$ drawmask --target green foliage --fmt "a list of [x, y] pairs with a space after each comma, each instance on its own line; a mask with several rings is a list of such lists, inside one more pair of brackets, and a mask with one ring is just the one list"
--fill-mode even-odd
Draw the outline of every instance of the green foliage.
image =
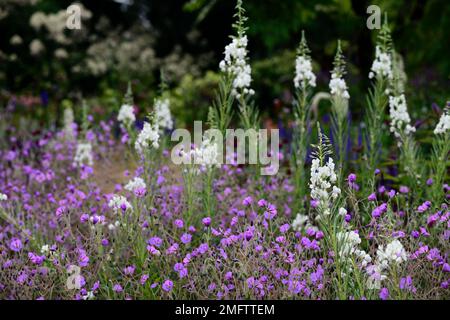
[[195, 78], [191, 75], [184, 76], [179, 85], [170, 91], [171, 98], [171, 109], [174, 117], [180, 121], [177, 125], [177, 127], [192, 126], [194, 120], [206, 120], [210, 104], [214, 97], [214, 92], [219, 84], [220, 79], [220, 75], [209, 70], [202, 78]]

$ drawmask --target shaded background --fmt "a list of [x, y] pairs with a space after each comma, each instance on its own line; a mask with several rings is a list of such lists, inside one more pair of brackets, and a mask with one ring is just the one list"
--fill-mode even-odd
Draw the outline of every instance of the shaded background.
[[[55, 0], [0, 0], [0, 100], [2, 108], [12, 101], [37, 118], [58, 122], [64, 105], [71, 104], [77, 107], [81, 98], [86, 98], [94, 113], [100, 117], [113, 113], [120, 105], [128, 81], [132, 80], [136, 101], [142, 113], [148, 111], [160, 83], [160, 68], [164, 69], [173, 100], [172, 107], [179, 125], [190, 125], [194, 119], [204, 119], [218, 80], [218, 64], [231, 33], [235, 1], [226, 0], [156, 1], [132, 0], [86, 0], [76, 2], [83, 5], [82, 31], [65, 29], [66, 9], [73, 1]], [[326, 91], [337, 39], [341, 38], [348, 64], [352, 113], [357, 117], [363, 112], [368, 83], [367, 75], [373, 59], [376, 32], [366, 29], [367, 7], [374, 3], [388, 14], [395, 46], [403, 57], [409, 86], [407, 92], [413, 119], [430, 112], [432, 103], [443, 105], [448, 99], [450, 64], [450, 6], [447, 0], [383, 0], [379, 1], [349, 0], [325, 0], [309, 1], [287, 0], [248, 0], [243, 2], [248, 14], [249, 53], [258, 105], [266, 116], [278, 117], [291, 101], [295, 53], [300, 38], [301, 30], [305, 30], [318, 76], [318, 90]]]

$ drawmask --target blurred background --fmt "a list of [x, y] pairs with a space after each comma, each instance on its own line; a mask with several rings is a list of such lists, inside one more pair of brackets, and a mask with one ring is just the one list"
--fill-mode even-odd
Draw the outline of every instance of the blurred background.
[[[160, 69], [164, 69], [172, 99], [172, 110], [180, 126], [190, 126], [194, 119], [204, 119], [218, 83], [218, 65], [231, 33], [235, 2], [230, 0], [157, 0], [84, 0], [76, 2], [82, 9], [82, 30], [67, 30], [66, 25], [66, 8], [74, 2], [61, 0], [0, 0], [0, 108], [8, 107], [11, 103], [36, 119], [58, 122], [65, 104], [79, 106], [81, 97], [87, 100], [94, 116], [103, 117], [113, 114], [120, 106], [128, 81], [132, 82], [137, 106], [141, 112], [147, 112], [158, 90], [160, 80]], [[446, 0], [319, 0], [315, 1], [285, 0], [245, 0], [244, 4], [248, 17], [249, 53], [257, 104], [266, 118], [289, 116], [288, 110], [292, 97], [295, 52], [300, 39], [301, 30], [305, 30], [318, 76], [318, 91], [327, 89], [337, 39], [341, 38], [348, 65], [348, 82], [350, 89], [352, 113], [357, 117], [363, 112], [369, 83], [367, 76], [373, 59], [376, 32], [366, 29], [367, 7], [374, 3], [388, 14], [395, 46], [403, 58], [405, 71], [408, 77], [408, 99], [413, 119], [426, 115], [433, 103], [443, 106], [449, 98], [450, 78], [450, 3]]]

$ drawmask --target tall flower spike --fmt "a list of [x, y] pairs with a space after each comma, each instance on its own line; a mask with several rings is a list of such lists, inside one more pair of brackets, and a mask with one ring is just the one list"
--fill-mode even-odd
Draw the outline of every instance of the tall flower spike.
[[128, 128], [129, 126], [135, 122], [136, 118], [135, 119], [134, 108], [133, 94], [132, 91], [131, 84], [129, 81], [127, 91], [124, 97], [123, 103], [119, 111], [117, 120], [126, 127]]
[[339, 39], [338, 42], [337, 49], [336, 53], [335, 58], [333, 63], [334, 67], [331, 74], [331, 79], [329, 84], [330, 90], [332, 95], [346, 99], [350, 98], [345, 80], [343, 78], [346, 72], [345, 67], [345, 63], [341, 48], [341, 43]]
[[439, 121], [434, 130], [434, 133], [435, 135], [444, 134], [450, 130], [450, 108], [446, 108], [446, 109], [442, 115], [441, 116]]
[[238, 20], [233, 24], [233, 28], [236, 30], [237, 36], [232, 37], [232, 42], [225, 47], [224, 58], [219, 65], [221, 71], [227, 73], [233, 79], [232, 84], [232, 95], [238, 98], [240, 98], [242, 94], [247, 95], [254, 95], [254, 90], [250, 88], [251, 80], [252, 82], [251, 73], [251, 68], [247, 61], [247, 46], [248, 40], [245, 34], [246, 29], [244, 25], [246, 18], [244, 14], [245, 12], [242, 6], [242, 0], [237, 2], [235, 18]]
[[295, 73], [294, 84], [296, 88], [301, 88], [305, 89], [309, 86], [314, 87], [316, 86], [316, 77], [312, 71], [312, 63], [311, 59], [309, 55], [310, 51], [307, 45], [306, 39], [305, 38], [304, 31], [302, 31], [302, 36], [301, 41], [299, 47], [297, 51], [297, 56], [295, 64]]

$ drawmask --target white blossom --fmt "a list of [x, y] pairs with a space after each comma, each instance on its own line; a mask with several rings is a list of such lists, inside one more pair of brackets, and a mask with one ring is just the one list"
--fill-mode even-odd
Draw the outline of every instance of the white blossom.
[[116, 212], [120, 211], [118, 210], [127, 211], [132, 211], [132, 209], [133, 209], [131, 205], [124, 196], [116, 195], [114, 195], [110, 200], [108, 204], [108, 206], [114, 210]]
[[397, 264], [401, 264], [403, 262], [407, 260], [407, 254], [403, 246], [399, 240], [395, 239], [387, 245], [385, 250], [382, 245], [378, 248], [377, 253], [377, 263], [382, 270], [387, 269], [389, 265], [393, 263]]
[[76, 166], [80, 166], [85, 163], [86, 163], [90, 166], [94, 165], [93, 164], [93, 162], [92, 145], [88, 142], [79, 142], [77, 145], [76, 151], [73, 163]]
[[124, 188], [129, 191], [134, 192], [139, 189], [145, 189], [146, 187], [146, 185], [143, 179], [139, 177], [135, 177], [135, 178], [131, 180], [126, 184]]
[[330, 91], [332, 95], [344, 98], [344, 99], [348, 99], [350, 98], [345, 80], [341, 77], [335, 73], [332, 73], [331, 78], [329, 85]]
[[309, 186], [311, 190], [311, 198], [319, 202], [319, 207], [326, 211], [322, 212], [325, 214], [330, 214], [330, 204], [331, 200], [336, 199], [341, 192], [340, 188], [334, 185], [337, 180], [337, 176], [334, 170], [335, 166], [332, 158], [330, 157], [327, 162], [324, 166], [320, 166], [320, 162], [319, 159], [313, 159], [311, 169], [310, 185]]
[[406, 100], [404, 94], [399, 95], [401, 96], [389, 96], [389, 109], [391, 121], [390, 124], [390, 130], [398, 139], [401, 135], [402, 132], [407, 135], [415, 131], [415, 127], [410, 124], [411, 120], [407, 109]]
[[138, 153], [142, 155], [147, 148], [151, 145], [155, 149], [159, 148], [159, 137], [160, 137], [158, 132], [159, 130], [158, 126], [152, 126], [149, 122], [145, 122], [142, 130], [139, 134], [135, 143], [135, 149], [136, 149]]
[[[188, 151], [181, 150], [181, 155], [184, 159], [183, 163], [194, 164], [204, 170], [208, 170], [215, 166], [218, 167], [220, 166], [218, 144], [206, 137], [204, 137], [201, 146], [192, 149]], [[201, 169], [200, 171], [197, 167], [195, 170], [196, 173], [200, 173]]]
[[45, 47], [43, 43], [38, 39], [34, 39], [30, 44], [29, 46], [31, 55], [35, 55], [34, 56], [38, 55], [45, 50]]
[[446, 133], [450, 128], [450, 114], [444, 113], [441, 116], [439, 121], [434, 130], [434, 134], [436, 135]]
[[229, 74], [233, 77], [232, 87], [233, 86], [232, 94], [238, 98], [240, 98], [241, 94], [254, 94], [254, 90], [250, 88], [251, 80], [252, 82], [251, 73], [251, 66], [246, 62], [247, 52], [247, 42], [248, 44], [247, 36], [233, 38], [232, 42], [225, 47], [225, 58], [220, 62], [219, 66], [222, 72], [225, 72]]
[[157, 99], [155, 102], [155, 113], [158, 124], [160, 129], [166, 129], [170, 130], [173, 129], [173, 121], [171, 116], [170, 107], [170, 103], [169, 99]]
[[0, 193], [0, 201], [4, 201], [8, 200], [8, 198], [6, 194]]
[[387, 77], [385, 78], [392, 79], [393, 77], [392, 66], [392, 62], [391, 57], [388, 52], [383, 52], [379, 46], [376, 46], [376, 51], [375, 58], [373, 62], [369, 76], [370, 79], [376, 76]]
[[134, 112], [134, 107], [131, 105], [127, 104], [123, 104], [120, 109], [118, 115], [117, 120], [121, 123], [126, 127], [127, 127], [135, 122], [136, 118]]
[[18, 35], [17, 34], [13, 36], [10, 39], [10, 44], [13, 45], [19, 45], [23, 43], [23, 42], [22, 38]]
[[296, 88], [306, 88], [307, 86], [316, 87], [316, 77], [312, 70], [312, 66], [311, 59], [306, 56], [301, 55], [297, 56], [295, 66], [295, 73], [294, 84]]

